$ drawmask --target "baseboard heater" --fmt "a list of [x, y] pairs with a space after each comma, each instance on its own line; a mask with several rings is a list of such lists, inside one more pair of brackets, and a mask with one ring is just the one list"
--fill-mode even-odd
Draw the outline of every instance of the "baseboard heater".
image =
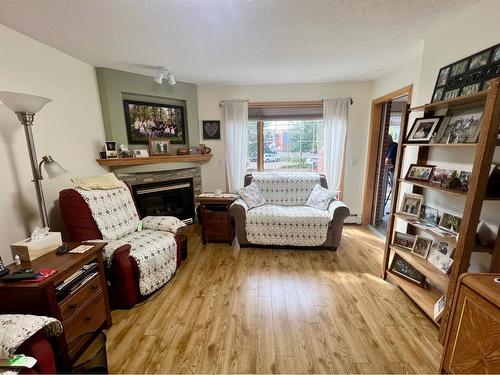
[[345, 219], [344, 223], [347, 224], [361, 224], [361, 215], [354, 213], [352, 214], [351, 214]]

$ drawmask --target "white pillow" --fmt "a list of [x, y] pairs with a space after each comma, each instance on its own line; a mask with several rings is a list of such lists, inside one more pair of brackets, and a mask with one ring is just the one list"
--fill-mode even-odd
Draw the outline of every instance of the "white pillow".
[[335, 199], [336, 194], [322, 187], [317, 183], [305, 204], [307, 206], [322, 210], [327, 210], [331, 201]]
[[247, 186], [240, 189], [237, 192], [241, 198], [245, 201], [249, 209], [264, 205], [266, 204], [266, 200], [258, 187], [253, 181], [252, 183]]

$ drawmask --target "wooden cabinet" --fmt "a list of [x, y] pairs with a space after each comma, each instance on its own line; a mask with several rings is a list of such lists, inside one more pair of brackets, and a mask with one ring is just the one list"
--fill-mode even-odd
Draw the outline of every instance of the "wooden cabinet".
[[229, 213], [229, 206], [236, 200], [237, 196], [227, 196], [219, 197], [213, 196], [209, 197], [203, 196], [199, 196], [195, 199], [200, 203], [200, 209], [202, 229], [202, 243], [205, 244], [208, 242], [225, 242], [232, 243], [234, 235], [234, 220]]
[[446, 336], [441, 366], [441, 372], [466, 374], [473, 373], [500, 373], [500, 283], [494, 281], [500, 274], [464, 274], [460, 279], [458, 289], [454, 299], [450, 316], [450, 328]]
[[[99, 243], [83, 254], [72, 254], [56, 255], [54, 251], [30, 262], [22, 262], [21, 266], [11, 265], [7, 267], [13, 272], [21, 268], [31, 268], [36, 271], [42, 268], [52, 268], [58, 270], [54, 275], [38, 283], [28, 282], [0, 282], [0, 313], [19, 313], [51, 316], [61, 321], [64, 329], [62, 334], [57, 339], [57, 344], [60, 355], [59, 366], [61, 371], [67, 371], [90, 342], [94, 335], [103, 328], [108, 328], [112, 325], [102, 257], [102, 250], [105, 244]], [[57, 298], [55, 287], [84, 266], [93, 262], [97, 262], [97, 270], [94, 277], [67, 296], [61, 299]], [[70, 249], [80, 245], [77, 243], [68, 244]]]

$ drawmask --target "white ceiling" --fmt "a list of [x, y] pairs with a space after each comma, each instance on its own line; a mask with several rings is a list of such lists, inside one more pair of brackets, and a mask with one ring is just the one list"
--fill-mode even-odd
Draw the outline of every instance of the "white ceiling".
[[154, 71], [149, 67], [164, 65], [170, 67], [178, 80], [196, 83], [275, 83], [343, 81], [372, 79], [419, 54], [423, 39], [427, 32], [445, 22], [449, 17], [475, 6], [476, 0], [231, 0], [0, 0], [0, 23], [12, 28], [93, 65], [152, 75]]

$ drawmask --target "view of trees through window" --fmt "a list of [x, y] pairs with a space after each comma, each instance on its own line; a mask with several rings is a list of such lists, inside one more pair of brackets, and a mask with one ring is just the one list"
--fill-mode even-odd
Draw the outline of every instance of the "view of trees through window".
[[[323, 172], [323, 120], [280, 120], [278, 121], [264, 121], [262, 134], [264, 147], [262, 158], [264, 162], [264, 170], [312, 171], [317, 172]], [[247, 167], [249, 171], [253, 171], [257, 170], [258, 139], [259, 135], [258, 130], [257, 121], [250, 121], [248, 129], [248, 162]]]

